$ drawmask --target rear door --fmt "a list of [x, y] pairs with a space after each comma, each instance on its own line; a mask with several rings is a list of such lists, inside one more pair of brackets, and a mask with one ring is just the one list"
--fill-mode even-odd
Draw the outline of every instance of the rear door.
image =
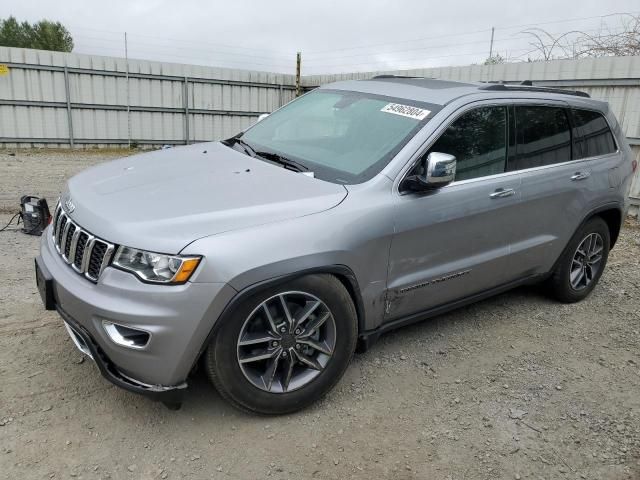
[[509, 159], [507, 170], [521, 172], [521, 208], [515, 230], [511, 256], [512, 266], [519, 276], [546, 273], [552, 266], [586, 214], [589, 192], [593, 188], [592, 167], [589, 159], [579, 159], [576, 150], [575, 133], [571, 127], [571, 111], [565, 102], [548, 102], [540, 103], [520, 103], [513, 107], [515, 121], [516, 143], [515, 155]]
[[451, 123], [422, 156], [435, 152], [453, 154], [457, 159], [456, 180], [449, 185], [429, 193], [399, 192], [397, 200], [395, 230], [390, 253], [386, 318], [391, 320], [435, 307], [491, 288], [509, 281], [512, 277], [509, 266], [509, 255], [512, 227], [519, 214], [520, 181], [518, 172], [505, 172], [508, 149], [508, 105], [492, 103], [480, 106], [468, 107], [454, 118]]
[[573, 108], [572, 113], [575, 141], [575, 157], [582, 159], [589, 159], [592, 176], [592, 185], [595, 191], [590, 200], [598, 203], [602, 202], [603, 193], [608, 193], [613, 189], [620, 187], [628, 171], [624, 167], [624, 158], [617, 146], [614, 136], [608, 123], [603, 114], [598, 111], [579, 108]]

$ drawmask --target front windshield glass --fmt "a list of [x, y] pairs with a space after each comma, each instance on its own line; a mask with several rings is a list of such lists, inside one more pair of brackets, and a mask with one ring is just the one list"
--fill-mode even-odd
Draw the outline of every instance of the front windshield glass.
[[250, 128], [239, 137], [260, 157], [260, 153], [280, 155], [283, 160], [290, 160], [313, 172], [316, 177], [338, 183], [352, 184], [364, 182], [377, 174], [406, 143], [433, 115], [437, 106], [413, 101], [357, 92], [333, 90], [315, 90], [290, 103]]

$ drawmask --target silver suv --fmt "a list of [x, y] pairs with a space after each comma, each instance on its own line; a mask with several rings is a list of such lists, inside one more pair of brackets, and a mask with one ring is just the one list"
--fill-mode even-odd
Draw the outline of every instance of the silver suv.
[[37, 280], [46, 308], [57, 310], [77, 347], [92, 358], [109, 381], [131, 391], [150, 395], [177, 409], [191, 372], [199, 361], [222, 396], [241, 409], [267, 414], [280, 414], [301, 409], [329, 391], [342, 376], [356, 348], [365, 349], [382, 333], [527, 283], [544, 281], [558, 301], [573, 302], [586, 298], [598, 282], [623, 222], [635, 160], [608, 105], [585, 94], [526, 85], [480, 84], [385, 76], [369, 80], [333, 83], [302, 96], [229, 140], [151, 152], [97, 166], [72, 178], [58, 205], [36, 261]]

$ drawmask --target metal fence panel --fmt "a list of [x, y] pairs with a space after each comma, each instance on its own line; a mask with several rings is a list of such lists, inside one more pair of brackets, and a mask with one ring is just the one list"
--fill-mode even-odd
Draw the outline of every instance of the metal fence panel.
[[0, 47], [0, 63], [9, 64], [10, 74], [0, 78], [0, 143], [15, 145], [47, 144], [78, 145], [126, 144], [130, 140], [138, 145], [169, 143], [175, 144], [218, 139], [230, 136], [247, 127], [262, 113], [268, 113], [294, 98], [295, 79], [292, 75], [135, 60], [128, 60], [128, 79], [126, 59]]
[[[177, 144], [222, 139], [249, 127], [261, 113], [270, 112], [295, 98], [295, 77], [291, 75], [159, 62], [108, 57], [0, 47], [0, 63], [9, 64], [10, 74], [0, 78], [0, 144], [16, 146], [35, 145], [59, 146], [127, 144], [129, 140], [139, 145]], [[411, 75], [462, 81], [514, 81], [531, 80], [538, 84], [584, 90], [594, 98], [608, 101], [637, 157], [640, 161], [640, 57], [605, 57], [588, 59], [454, 67], [317, 75], [302, 77], [302, 86], [307, 89], [338, 80], [370, 78], [378, 74]], [[640, 203], [640, 171], [634, 180], [631, 196], [634, 202]], [[125, 76], [129, 67], [129, 79]]]

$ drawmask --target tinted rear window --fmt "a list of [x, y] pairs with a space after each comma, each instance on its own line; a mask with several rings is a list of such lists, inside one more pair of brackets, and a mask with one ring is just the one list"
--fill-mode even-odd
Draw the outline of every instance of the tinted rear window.
[[538, 106], [516, 106], [516, 157], [513, 163], [509, 165], [509, 170], [518, 170], [564, 162], [571, 160], [571, 132], [566, 110], [560, 107]]
[[573, 112], [574, 125], [576, 129], [576, 158], [582, 158], [608, 154], [616, 151], [615, 141], [608, 125], [602, 114], [598, 112], [587, 110], [575, 109]]

